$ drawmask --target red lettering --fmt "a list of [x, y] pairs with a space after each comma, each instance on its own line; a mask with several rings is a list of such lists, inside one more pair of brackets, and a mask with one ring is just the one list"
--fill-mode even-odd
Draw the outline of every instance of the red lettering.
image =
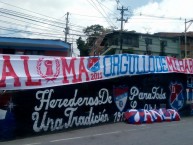
[[39, 78], [39, 80], [35, 82], [34, 80], [34, 82], [32, 81], [28, 66], [28, 62], [29, 58], [28, 56], [21, 56], [21, 59], [25, 60], [24, 61], [24, 69], [27, 77], [27, 81], [25, 82], [26, 86], [41, 86], [41, 81]]
[[[16, 74], [11, 64], [10, 60], [10, 56], [3, 56], [4, 61], [3, 65], [2, 74], [2, 79], [0, 81], [0, 87], [6, 87], [6, 82], [5, 84], [6, 77], [13, 77], [14, 81], [14, 87], [18, 87], [22, 85], [21, 84], [19, 78]], [[6, 71], [7, 70], [9, 71]]]
[[171, 57], [166, 57], [167, 65], [168, 63], [168, 68], [170, 72], [173, 72], [177, 71], [175, 64], [175, 59]]
[[70, 59], [70, 63], [68, 66], [66, 59], [67, 58], [61, 57], [63, 69], [63, 77], [64, 75], [63, 83], [69, 83], [68, 77], [66, 73], [67, 70], [68, 74], [70, 74], [72, 71], [72, 75], [70, 75], [68, 76], [73, 76], [72, 82], [74, 83], [77, 82], [81, 81], [76, 79], [75, 66], [75, 62], [76, 58], [74, 58]]
[[192, 59], [188, 59], [190, 69], [190, 73], [193, 73], [193, 60]]
[[183, 60], [178, 60], [180, 71], [181, 72], [185, 72], [184, 63], [183, 65]]
[[188, 62], [186, 59], [183, 59], [184, 71], [186, 73], [190, 73], [190, 70]]
[[175, 72], [181, 72], [180, 68], [180, 64], [178, 59], [174, 58], [173, 66], [176, 66], [174, 67], [175, 69], [174, 68]]
[[84, 57], [80, 58], [80, 62], [79, 71], [79, 80], [82, 81], [82, 74], [85, 73], [86, 77], [86, 81], [89, 81], [89, 76], [84, 64], [84, 58], [82, 58]]

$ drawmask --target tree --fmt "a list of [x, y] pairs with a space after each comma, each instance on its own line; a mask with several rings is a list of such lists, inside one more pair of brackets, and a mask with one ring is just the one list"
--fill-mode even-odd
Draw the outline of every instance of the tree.
[[77, 45], [77, 49], [78, 48], [80, 52], [80, 56], [88, 56], [89, 52], [86, 46], [85, 41], [84, 42], [80, 36], [76, 41]]
[[93, 46], [95, 41], [96, 41], [97, 37], [101, 35], [105, 30], [104, 27], [98, 24], [94, 25], [89, 26], [82, 31], [88, 36], [88, 37], [86, 41], [88, 41], [86, 43], [89, 48]]
[[77, 46], [80, 52], [80, 56], [88, 56], [89, 54], [90, 49], [92, 48], [95, 43], [95, 42], [99, 36], [107, 30], [108, 29], [106, 29], [102, 26], [98, 24], [93, 25], [89, 26], [84, 29], [83, 28], [83, 32], [87, 37], [86, 41], [85, 41], [81, 39], [83, 38], [79, 37], [76, 42], [77, 44]]

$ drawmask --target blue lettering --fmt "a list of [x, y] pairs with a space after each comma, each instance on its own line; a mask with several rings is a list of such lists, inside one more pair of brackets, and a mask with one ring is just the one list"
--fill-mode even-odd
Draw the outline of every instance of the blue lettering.
[[139, 74], [143, 74], [144, 73], [144, 69], [142, 68], [145, 68], [141, 65], [144, 65], [144, 62], [140, 62], [144, 60], [139, 58], [141, 57], [137, 55], [138, 56], [135, 56], [137, 64], [135, 65], [137, 65], [137, 69], [136, 73]]
[[113, 55], [113, 61], [112, 65], [113, 69], [111, 70], [113, 70], [112, 75], [114, 76], [115, 75], [119, 75], [119, 70], [120, 70], [119, 66], [120, 64], [119, 59], [119, 55]]
[[134, 74], [135, 72], [135, 57], [132, 55], [128, 55], [129, 59], [129, 74]]
[[155, 56], [156, 64], [155, 63], [156, 67], [156, 72], [162, 72], [162, 68], [160, 62], [160, 56]]
[[155, 61], [153, 56], [149, 56], [149, 72], [153, 72], [151, 73], [155, 72]]
[[122, 54], [121, 57], [121, 63], [120, 70], [120, 74], [126, 74], [128, 70], [128, 59], [127, 54]]
[[143, 60], [143, 67], [144, 73], [149, 73], [149, 64], [148, 59], [149, 61], [149, 56], [142, 55], [144, 56], [142, 56]]
[[[105, 78], [106, 77], [110, 77], [112, 73], [112, 58], [109, 54], [109, 56], [105, 56], [103, 59], [104, 72], [103, 70], [104, 73]], [[108, 73], [108, 71], [109, 71], [109, 72]]]
[[165, 56], [161, 56], [160, 59], [160, 61], [163, 73], [164, 72], [168, 72], [168, 67], [166, 61], [166, 57]]

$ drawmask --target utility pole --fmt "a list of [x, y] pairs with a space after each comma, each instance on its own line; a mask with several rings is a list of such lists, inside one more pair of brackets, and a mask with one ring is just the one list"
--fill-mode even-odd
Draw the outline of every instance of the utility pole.
[[124, 8], [123, 6], [120, 8], [118, 8], [116, 9], [121, 11], [121, 18], [117, 20], [120, 21], [121, 21], [121, 25], [120, 36], [120, 52], [119, 52], [121, 55], [122, 51], [122, 46], [123, 40], [122, 39], [123, 25], [123, 21], [125, 21], [126, 23], [127, 20], [123, 18], [124, 14], [124, 11], [128, 11], [128, 8]]
[[147, 38], [145, 38], [146, 49], [146, 53], [144, 54], [149, 55], [151, 55], [151, 50], [149, 46], [150, 43], [151, 45], [150, 41], [151, 43], [151, 39]]
[[186, 24], [187, 23], [185, 18], [185, 44], [184, 42], [185, 48], [185, 52], [184, 56], [186, 59], [187, 55], [187, 38], [186, 31], [187, 33]]
[[160, 56], [165, 56], [166, 55], [165, 52], [165, 47], [167, 46], [167, 42], [164, 40], [160, 40], [160, 45], [161, 51], [160, 52]]
[[66, 21], [65, 34], [65, 42], [67, 42], [67, 36], [69, 33], [69, 26], [68, 25], [69, 21], [69, 17], [67, 16], [69, 16], [69, 12], [67, 12]]
[[[186, 18], [185, 20], [185, 59], [187, 56], [187, 31], [193, 22], [193, 20], [186, 21]], [[188, 28], [186, 24], [189, 23], [190, 22], [190, 24], [188, 26]]]

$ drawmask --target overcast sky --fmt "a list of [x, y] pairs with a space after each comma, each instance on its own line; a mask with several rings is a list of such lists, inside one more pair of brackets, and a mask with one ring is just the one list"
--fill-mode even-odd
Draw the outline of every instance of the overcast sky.
[[[193, 19], [193, 0], [120, 0], [117, 5], [117, 0], [0, 0], [0, 18], [0, 32], [1, 36], [14, 37], [28, 37], [32, 38], [55, 39], [64, 39], [64, 31], [66, 20], [67, 12], [69, 12], [69, 20], [70, 34], [72, 34], [68, 36], [68, 42], [73, 42], [73, 46], [76, 47], [75, 42], [79, 35], [83, 35], [82, 31], [85, 27], [93, 25], [98, 24], [102, 25], [107, 28], [112, 28], [118, 30], [120, 29], [120, 21], [117, 21], [121, 16], [119, 11], [116, 9], [123, 7], [128, 9], [124, 14], [124, 18], [129, 20], [124, 24], [124, 29], [129, 30], [127, 31], [134, 30], [143, 33], [168, 32], [184, 32], [185, 24], [184, 25], [185, 19], [189, 20]], [[191, 25], [188, 31], [193, 31], [193, 25]], [[79, 53], [78, 52], [75, 48], [75, 53]]]

